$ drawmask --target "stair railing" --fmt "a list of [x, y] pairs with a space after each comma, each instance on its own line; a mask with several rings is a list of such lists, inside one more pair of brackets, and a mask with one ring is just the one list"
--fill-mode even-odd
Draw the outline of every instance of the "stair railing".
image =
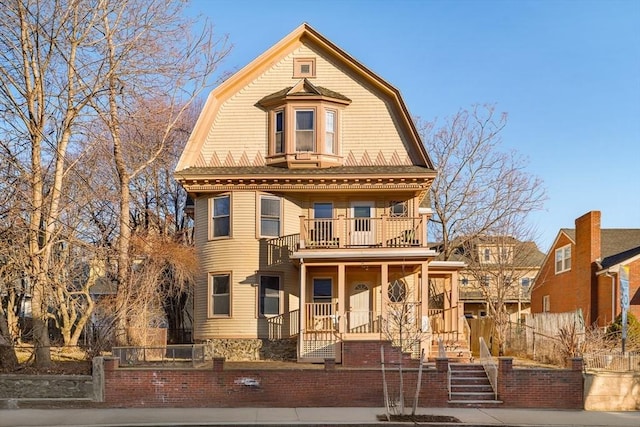
[[479, 338], [480, 344], [480, 361], [483, 367], [491, 385], [494, 392], [494, 397], [496, 401], [497, 399], [498, 390], [497, 383], [497, 376], [498, 368], [497, 364], [493, 358], [482, 336]]

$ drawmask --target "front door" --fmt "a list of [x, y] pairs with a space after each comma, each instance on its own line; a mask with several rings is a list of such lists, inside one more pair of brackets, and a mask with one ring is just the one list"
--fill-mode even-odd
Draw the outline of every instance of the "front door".
[[358, 246], [369, 246], [374, 244], [374, 223], [372, 219], [374, 210], [374, 206], [373, 202], [353, 202], [351, 208], [351, 245]]
[[349, 319], [348, 330], [352, 333], [362, 333], [371, 332], [371, 328], [370, 321], [371, 317], [370, 294], [369, 285], [364, 283], [356, 283], [353, 287], [350, 297]]

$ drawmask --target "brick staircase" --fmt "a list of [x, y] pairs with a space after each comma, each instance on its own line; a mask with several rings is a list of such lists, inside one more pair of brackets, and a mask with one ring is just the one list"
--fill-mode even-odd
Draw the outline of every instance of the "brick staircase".
[[489, 380], [482, 365], [470, 363], [450, 363], [449, 367], [451, 372], [451, 393], [449, 402], [449, 406], [468, 407], [497, 407], [503, 402], [497, 400]]

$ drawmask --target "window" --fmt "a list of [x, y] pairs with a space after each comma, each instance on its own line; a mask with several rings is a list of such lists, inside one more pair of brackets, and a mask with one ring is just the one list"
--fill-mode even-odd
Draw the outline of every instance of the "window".
[[333, 207], [332, 203], [314, 203], [314, 228], [312, 236], [312, 240], [319, 241], [329, 241], [333, 239], [332, 229], [333, 223], [332, 216], [333, 218]]
[[293, 76], [294, 78], [315, 77], [316, 73], [315, 66], [315, 58], [294, 58], [294, 65]]
[[274, 125], [275, 135], [274, 142], [275, 144], [274, 149], [275, 153], [279, 154], [284, 153], [285, 132], [284, 131], [284, 112], [285, 111], [281, 110], [274, 113]]
[[230, 308], [230, 274], [214, 274], [210, 276], [210, 292], [211, 298], [209, 312], [210, 316], [230, 316], [231, 313]]
[[571, 269], [571, 245], [567, 245], [561, 248], [560, 248], [555, 251], [555, 272], [556, 274], [567, 271]]
[[295, 110], [295, 132], [296, 144], [295, 142], [296, 151], [301, 152], [313, 152], [315, 144], [315, 110]]
[[336, 150], [335, 143], [336, 145], [336, 140], [335, 136], [336, 130], [335, 124], [336, 112], [328, 109], [325, 113], [325, 153], [330, 154], [335, 154]]
[[483, 275], [480, 280], [480, 284], [483, 286], [488, 286], [489, 284], [490, 279], [488, 275]]
[[404, 301], [407, 295], [407, 290], [406, 285], [403, 280], [396, 280], [390, 284], [388, 290], [388, 297], [391, 302], [400, 302]]
[[461, 282], [462, 286], [467, 286], [469, 283], [469, 279], [467, 278], [462, 278]]
[[405, 201], [392, 201], [390, 204], [390, 216], [393, 217], [407, 217], [408, 215], [408, 211], [407, 202]]
[[511, 257], [511, 252], [509, 248], [501, 248], [500, 251], [500, 261], [503, 262], [509, 262]]
[[224, 195], [226, 196], [214, 197], [212, 201], [212, 237], [214, 238], [230, 236], [230, 195]]
[[280, 276], [275, 275], [261, 275], [260, 278], [259, 305], [259, 314], [262, 316], [271, 316], [280, 314]]
[[485, 248], [484, 251], [484, 260], [485, 262], [489, 262], [491, 259], [491, 250], [489, 248]]
[[543, 296], [542, 305], [542, 311], [545, 312], [550, 312], [550, 297], [549, 295], [545, 295]]
[[281, 202], [280, 198], [271, 196], [260, 196], [260, 236], [278, 237], [280, 235], [281, 223]]
[[527, 277], [523, 277], [521, 280], [521, 283], [522, 287], [527, 288], [530, 286], [531, 280], [531, 279]]
[[313, 303], [332, 303], [332, 282], [330, 278], [313, 278]]

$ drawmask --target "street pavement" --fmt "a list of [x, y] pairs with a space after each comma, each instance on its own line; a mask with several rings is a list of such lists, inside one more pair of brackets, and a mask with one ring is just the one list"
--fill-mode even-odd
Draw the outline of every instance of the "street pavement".
[[89, 426], [94, 427], [153, 426], [212, 426], [227, 425], [231, 426], [280, 425], [330, 426], [349, 425], [367, 426], [372, 425], [398, 426], [403, 425], [448, 426], [524, 426], [528, 427], [537, 426], [640, 426], [640, 411], [620, 412], [605, 412], [574, 410], [510, 409], [482, 408], [419, 408], [416, 414], [456, 417], [461, 423], [430, 422], [416, 422], [396, 423], [378, 420], [378, 415], [384, 414], [384, 408], [331, 408], [146, 408], [124, 409], [120, 408], [96, 409], [8, 409], [0, 410], [0, 427], [44, 426], [51, 427]]

